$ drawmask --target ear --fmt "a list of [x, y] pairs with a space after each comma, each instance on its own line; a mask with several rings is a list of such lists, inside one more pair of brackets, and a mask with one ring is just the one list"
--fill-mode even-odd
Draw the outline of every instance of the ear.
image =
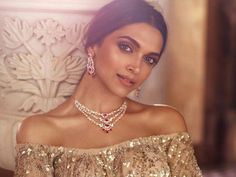
[[92, 46], [87, 48], [87, 53], [89, 53], [93, 56], [96, 56], [97, 47], [96, 46]]

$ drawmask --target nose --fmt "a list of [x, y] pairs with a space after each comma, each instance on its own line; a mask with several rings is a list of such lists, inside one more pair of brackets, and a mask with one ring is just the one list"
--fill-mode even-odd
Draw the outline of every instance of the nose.
[[127, 68], [128, 71], [134, 74], [138, 74], [140, 71], [140, 62], [135, 62], [137, 63], [129, 63], [126, 68]]

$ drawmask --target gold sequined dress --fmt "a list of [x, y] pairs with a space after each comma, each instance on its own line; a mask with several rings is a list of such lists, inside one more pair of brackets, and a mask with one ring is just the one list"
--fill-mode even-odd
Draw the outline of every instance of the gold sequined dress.
[[165, 135], [157, 135], [132, 139], [124, 142], [103, 148], [83, 149], [36, 144], [17, 144], [16, 147], [17, 154], [16, 159], [15, 177], [202, 177], [202, 174], [197, 164], [191, 142], [190, 136], [185, 132], [182, 132]]

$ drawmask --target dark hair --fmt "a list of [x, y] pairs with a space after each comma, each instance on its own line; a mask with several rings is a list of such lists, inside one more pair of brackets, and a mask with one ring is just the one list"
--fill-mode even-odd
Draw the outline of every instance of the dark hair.
[[158, 29], [161, 33], [163, 38], [163, 45], [160, 54], [162, 54], [165, 48], [167, 39], [167, 26], [165, 21], [162, 15], [159, 11], [155, 10], [154, 7], [149, 4], [143, 0], [113, 0], [112, 2], [106, 5], [99, 10], [89, 24], [87, 31], [85, 35], [85, 44], [84, 46], [86, 50], [89, 47], [102, 42], [105, 37], [114, 31], [126, 25], [143, 22], [147, 23]]

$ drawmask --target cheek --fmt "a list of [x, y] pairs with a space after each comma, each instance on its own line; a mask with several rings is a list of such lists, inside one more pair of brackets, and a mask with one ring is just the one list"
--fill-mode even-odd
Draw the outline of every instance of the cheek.
[[107, 50], [102, 49], [99, 51], [96, 60], [96, 65], [97, 69], [101, 71], [102, 73], [107, 74], [108, 74], [117, 69], [118, 69], [121, 64], [120, 56], [118, 55], [117, 50], [114, 46], [111, 46], [106, 49]]
[[142, 74], [141, 72], [140, 76], [143, 83], [150, 75], [152, 71], [152, 70], [153, 69], [148, 66], [144, 66], [141, 70]]

